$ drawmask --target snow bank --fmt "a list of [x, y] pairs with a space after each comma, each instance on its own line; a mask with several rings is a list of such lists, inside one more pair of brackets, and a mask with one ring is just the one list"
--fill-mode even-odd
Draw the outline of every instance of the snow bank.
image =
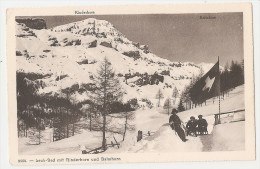
[[169, 125], [164, 125], [153, 135], [149, 137], [147, 137], [142, 140], [129, 149], [128, 152], [140, 153], [147, 152], [164, 152], [162, 153], [171, 152], [186, 152], [201, 151], [201, 150], [203, 146], [199, 139], [195, 137], [187, 137], [188, 141], [184, 142], [183, 143], [173, 129], [171, 129]]
[[209, 146], [210, 145], [211, 146], [204, 150], [207, 151], [240, 151], [245, 150], [245, 121], [239, 121], [241, 122], [236, 122], [221, 124], [215, 126], [213, 131], [211, 135], [206, 136], [205, 138], [201, 137], [202, 141], [203, 142], [206, 138]]

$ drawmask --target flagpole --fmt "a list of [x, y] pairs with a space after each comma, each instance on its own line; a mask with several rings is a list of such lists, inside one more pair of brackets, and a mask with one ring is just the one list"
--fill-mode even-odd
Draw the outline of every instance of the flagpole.
[[[220, 111], [221, 113], [220, 108], [221, 108], [220, 101], [220, 95], [222, 94], [219, 93], [219, 115], [218, 124], [220, 124]], [[220, 93], [220, 78], [219, 65], [219, 55], [218, 57], [218, 70], [219, 76], [218, 74], [219, 78], [219, 91]]]

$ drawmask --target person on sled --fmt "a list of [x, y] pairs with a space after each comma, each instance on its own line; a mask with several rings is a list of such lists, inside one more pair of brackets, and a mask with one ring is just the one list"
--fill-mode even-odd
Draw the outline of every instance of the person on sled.
[[172, 114], [169, 119], [169, 123], [172, 129], [175, 130], [175, 131], [183, 142], [186, 142], [187, 141], [186, 137], [185, 132], [182, 127], [184, 125], [182, 125], [183, 123], [182, 122], [176, 113], [179, 112], [175, 109], [173, 109], [171, 114]]
[[207, 128], [208, 124], [206, 120], [202, 118], [202, 115], [200, 115], [198, 116], [199, 120], [198, 118], [197, 123], [198, 127], [197, 125], [197, 130], [199, 134], [208, 134], [208, 132]]
[[197, 132], [196, 134], [197, 128], [197, 122], [194, 116], [191, 116], [190, 119], [186, 125], [187, 131], [187, 137], [188, 135], [192, 135], [193, 134], [196, 138], [197, 136]]

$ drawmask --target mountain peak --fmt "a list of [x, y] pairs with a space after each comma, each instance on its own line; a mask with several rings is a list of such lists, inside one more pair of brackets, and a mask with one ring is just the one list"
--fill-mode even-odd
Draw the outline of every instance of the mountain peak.
[[107, 35], [122, 36], [122, 32], [121, 34], [118, 30], [117, 31], [111, 23], [105, 20], [100, 20], [93, 18], [89, 18], [84, 20], [63, 25], [58, 26], [51, 29], [52, 31], [57, 32], [70, 32], [76, 34], [84, 35], [84, 36], [88, 35], [92, 35], [94, 34], [99, 36], [97, 37], [106, 37]]

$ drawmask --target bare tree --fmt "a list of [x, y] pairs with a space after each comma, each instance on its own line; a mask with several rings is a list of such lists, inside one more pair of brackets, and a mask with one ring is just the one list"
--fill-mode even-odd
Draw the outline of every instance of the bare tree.
[[34, 127], [32, 127], [30, 131], [29, 129], [29, 133], [28, 136], [30, 140], [30, 142], [29, 140], [30, 144], [41, 145], [39, 144], [43, 143], [42, 141], [43, 137], [41, 133], [41, 129]]
[[127, 130], [130, 131], [136, 130], [135, 129], [135, 125], [130, 122], [131, 121], [135, 119], [135, 113], [131, 110], [135, 110], [131, 107], [129, 100], [128, 103], [124, 104], [123, 107], [124, 111], [123, 113], [119, 113], [121, 114], [117, 117], [122, 118], [123, 118], [125, 122], [124, 123], [123, 139], [121, 140], [124, 141], [125, 139], [125, 138]]
[[43, 120], [42, 120], [39, 118], [37, 118], [34, 122], [34, 127], [31, 127], [31, 131], [30, 129], [29, 134], [30, 141], [32, 144], [36, 144], [41, 145], [39, 144], [43, 143], [43, 136], [41, 132], [41, 131], [45, 129], [44, 126]]
[[133, 120], [134, 118], [134, 114], [131, 112], [125, 112], [125, 126], [123, 136], [123, 141], [124, 141], [126, 133], [127, 130], [132, 131], [135, 129], [135, 125], [129, 123], [129, 120]]
[[173, 103], [174, 105], [176, 103], [176, 99], [179, 95], [178, 89], [175, 87], [173, 90], [172, 98], [173, 97], [174, 98]]
[[89, 130], [92, 131], [93, 127], [92, 128], [93, 124], [93, 115], [95, 114], [96, 116], [97, 110], [97, 105], [96, 107], [95, 103], [91, 102], [92, 103], [88, 103], [86, 106], [88, 107], [85, 109], [87, 111], [87, 115], [86, 113], [88, 120], [89, 118]]
[[162, 89], [159, 89], [156, 95], [156, 99], [158, 99], [158, 107], [160, 107], [160, 101], [163, 97], [164, 99], [164, 96], [161, 90]]
[[98, 71], [97, 69], [97, 73], [93, 79], [93, 81], [95, 85], [95, 89], [91, 94], [90, 96], [91, 100], [97, 104], [101, 112], [103, 118], [102, 123], [102, 138], [103, 136], [102, 143], [102, 147], [105, 151], [106, 149], [106, 126], [107, 122], [106, 118], [109, 113], [109, 107], [113, 102], [118, 101], [122, 98], [123, 94], [121, 85], [112, 68], [111, 64], [106, 57], [105, 57], [101, 64], [100, 65]]
[[170, 114], [170, 109], [172, 108], [172, 104], [171, 103], [170, 98], [167, 98], [164, 103], [164, 107], [162, 108], [167, 109], [168, 115]]

